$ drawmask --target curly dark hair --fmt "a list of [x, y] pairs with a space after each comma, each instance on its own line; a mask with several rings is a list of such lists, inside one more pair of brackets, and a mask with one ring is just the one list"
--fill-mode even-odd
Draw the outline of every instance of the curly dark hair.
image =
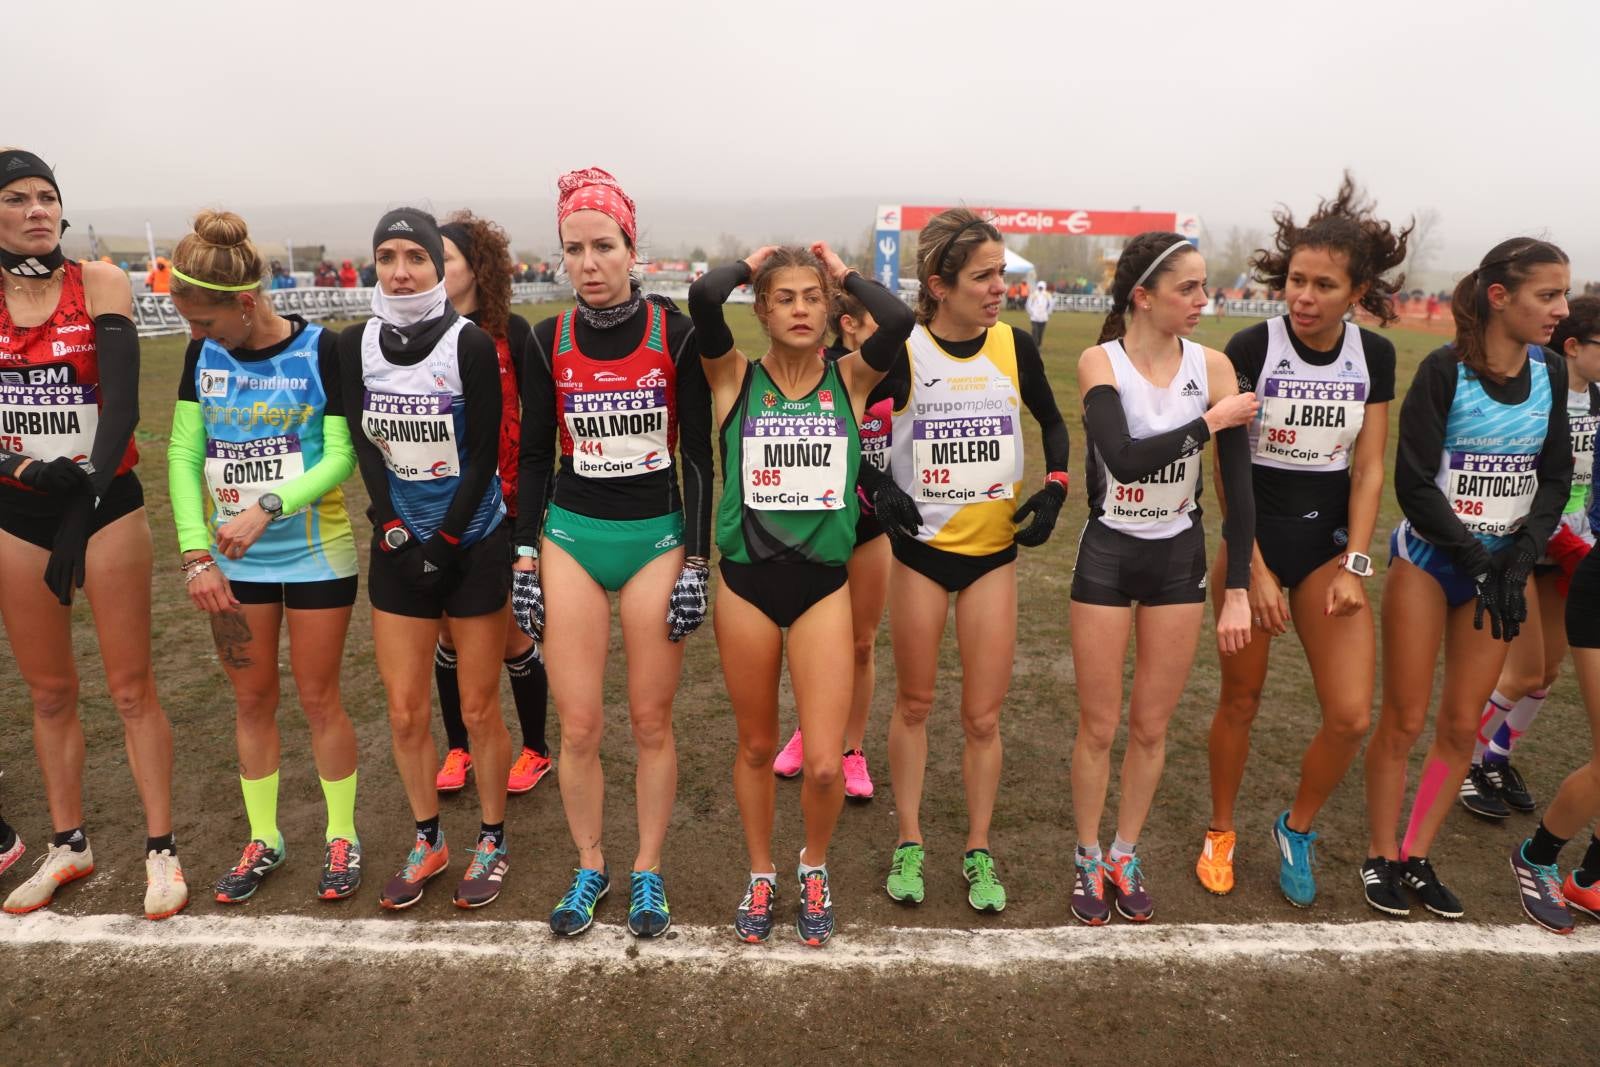
[[468, 208], [452, 213], [446, 221], [464, 227], [469, 237], [469, 247], [461, 249], [477, 284], [480, 327], [496, 339], [504, 339], [507, 335], [512, 292], [512, 273], [514, 266], [509, 247], [509, 236], [499, 224], [474, 215]]
[[1250, 262], [1257, 280], [1278, 291], [1285, 288], [1292, 253], [1304, 247], [1344, 253], [1352, 289], [1367, 286], [1358, 304], [1387, 327], [1399, 317], [1393, 308], [1394, 296], [1404, 286], [1404, 274], [1386, 278], [1387, 274], [1404, 263], [1415, 222], [1396, 233], [1390, 223], [1374, 216], [1375, 203], [1356, 185], [1350, 172], [1346, 170], [1334, 199], [1322, 199], [1304, 226], [1297, 224], [1291, 211], [1282, 205], [1272, 214], [1276, 227], [1272, 249], [1258, 249]]

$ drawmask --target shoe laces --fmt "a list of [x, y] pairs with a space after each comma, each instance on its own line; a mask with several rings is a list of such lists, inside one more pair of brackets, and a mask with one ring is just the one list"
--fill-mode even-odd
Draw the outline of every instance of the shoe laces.
[[525, 746], [512, 767], [512, 773], [519, 775], [531, 773], [537, 754]]
[[666, 913], [666, 905], [663, 879], [654, 871], [634, 872], [631, 880], [630, 913], [651, 912]]
[[1099, 900], [1104, 898], [1105, 863], [1098, 857], [1075, 857], [1075, 864], [1079, 873], [1078, 884], [1083, 895]]
[[744, 909], [750, 914], [756, 916], [765, 916], [770, 909], [774, 887], [765, 877], [753, 881], [747, 893], [744, 904]]
[[1523, 859], [1534, 872], [1544, 890], [1554, 903], [1561, 906], [1565, 907], [1565, 896], [1561, 882], [1557, 864], [1541, 865], [1527, 860], [1524, 852]]
[[1136, 853], [1128, 856], [1116, 859], [1106, 865], [1111, 878], [1116, 882], [1119, 892], [1127, 894], [1138, 891], [1142, 878], [1141, 860]]
[[920, 876], [925, 854], [921, 848], [908, 848], [897, 851], [891, 865], [891, 873], [913, 878]]
[[231, 873], [235, 875], [243, 875], [251, 870], [267, 850], [265, 843], [259, 840], [252, 840], [245, 847], [239, 861]]
[[826, 910], [827, 878], [824, 873], [817, 871], [807, 873], [804, 879], [804, 909], [807, 914], [820, 915]]
[[493, 860], [500, 847], [492, 837], [484, 836], [479, 839], [465, 876], [469, 880], [482, 877]]
[[426, 837], [418, 832], [415, 845], [407, 857], [402, 876], [406, 881], [413, 881], [431, 849]]
[[347, 873], [349, 864], [349, 856], [351, 849], [351, 842], [342, 838], [338, 838], [328, 843], [328, 865], [330, 873], [337, 874]]
[[463, 749], [452, 748], [448, 752], [442, 769], [444, 773], [454, 775], [464, 771], [467, 753]]
[[992, 856], [988, 852], [978, 851], [968, 857], [973, 869], [971, 881], [977, 885], [988, 886], [996, 883], [995, 864]]
[[575, 870], [574, 881], [560, 903], [557, 910], [587, 913], [592, 912], [603, 882], [600, 872], [585, 868]]

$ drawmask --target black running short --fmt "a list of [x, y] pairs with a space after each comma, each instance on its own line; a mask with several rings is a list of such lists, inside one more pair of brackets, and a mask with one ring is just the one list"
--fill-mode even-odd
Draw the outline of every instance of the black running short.
[[292, 610], [312, 610], [345, 608], [353, 605], [357, 597], [359, 576], [316, 581], [280, 583], [229, 580], [229, 584], [235, 599], [241, 603], [250, 605], [281, 604]]
[[[64, 508], [59, 499], [20, 490], [5, 490], [0, 497], [0, 530], [40, 548], [51, 551]], [[144, 506], [143, 486], [134, 472], [130, 471], [113, 478], [97, 506], [91, 526], [91, 536], [111, 523]]]
[[1348, 528], [1343, 513], [1329, 517], [1307, 518], [1257, 515], [1256, 543], [1266, 564], [1283, 588], [1292, 589], [1329, 560], [1341, 556], [1348, 551]]
[[858, 519], [856, 530], [855, 547], [859, 547], [880, 536], [884, 535], [886, 531], [874, 514], [863, 508], [858, 512]]
[[1203, 528], [1197, 523], [1167, 539], [1151, 540], [1136, 538], [1110, 528], [1091, 517], [1081, 537], [1071, 590], [1071, 600], [1093, 605], [1125, 607], [1135, 602], [1147, 606], [1204, 603], [1206, 596], [1207, 563]]
[[845, 585], [848, 575], [846, 566], [815, 563], [739, 563], [723, 557], [719, 563], [719, 571], [727, 588], [756, 607], [779, 628], [788, 628], [813, 606]]
[[395, 554], [382, 551], [375, 531], [368, 575], [369, 600], [374, 609], [401, 616], [436, 619], [446, 615], [458, 619], [492, 614], [505, 606], [509, 599], [512, 566], [509, 525], [503, 521], [481, 540], [459, 551], [447, 574], [431, 587], [417, 582], [421, 546], [412, 545]]
[[1017, 549], [1015, 544], [995, 553], [979, 556], [964, 555], [933, 547], [915, 539], [895, 537], [892, 544], [892, 551], [897, 560], [912, 570], [936, 583], [948, 592], [960, 592], [987, 574], [1014, 561], [1017, 557]]
[[1587, 649], [1600, 648], [1600, 551], [1590, 551], [1574, 573], [1570, 585], [1565, 610], [1567, 637], [1570, 647]]

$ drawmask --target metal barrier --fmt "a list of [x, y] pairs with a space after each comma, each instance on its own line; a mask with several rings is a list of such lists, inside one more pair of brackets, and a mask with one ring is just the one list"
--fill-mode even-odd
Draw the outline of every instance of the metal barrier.
[[[369, 288], [298, 287], [269, 291], [274, 308], [281, 314], [296, 314], [310, 320], [325, 319], [363, 319], [370, 315], [373, 289]], [[188, 332], [188, 324], [177, 311], [169, 294], [143, 293], [134, 297], [134, 321], [141, 336], [157, 336]], [[570, 297], [571, 288], [552, 283], [520, 283], [513, 285], [513, 303], [534, 303], [556, 301]]]

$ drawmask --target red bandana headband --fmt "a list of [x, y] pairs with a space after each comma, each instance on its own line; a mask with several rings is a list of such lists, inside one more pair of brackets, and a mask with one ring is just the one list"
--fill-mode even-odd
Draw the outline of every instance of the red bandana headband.
[[599, 167], [567, 172], [558, 179], [558, 225], [574, 212], [582, 210], [593, 210], [601, 212], [615, 221], [633, 245], [637, 246], [637, 230], [635, 218], [635, 205], [611, 174]]

